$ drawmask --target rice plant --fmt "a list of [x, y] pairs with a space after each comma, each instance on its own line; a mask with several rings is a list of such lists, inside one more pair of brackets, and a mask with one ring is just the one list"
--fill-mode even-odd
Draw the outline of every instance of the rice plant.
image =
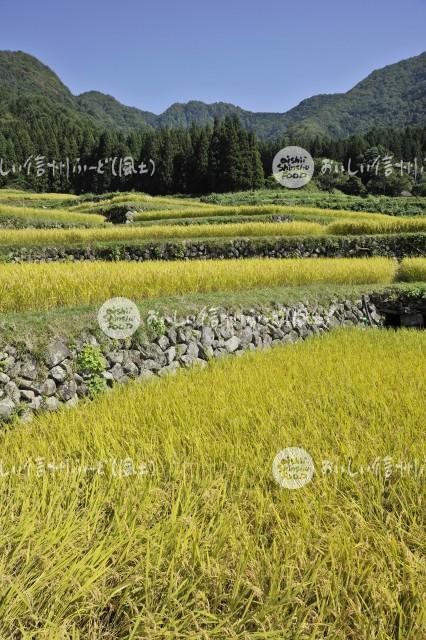
[[62, 193], [36, 193], [27, 191], [8, 189], [1, 188], [0, 191], [0, 200], [15, 201], [34, 201], [43, 200], [55, 202], [56, 201], [75, 201], [79, 197], [72, 194]]
[[137, 300], [168, 295], [182, 295], [189, 293], [247, 290], [262, 287], [295, 286], [313, 284], [346, 284], [391, 283], [397, 274], [397, 262], [388, 258], [334, 259], [262, 259], [206, 260], [137, 263], [121, 262], [41, 263], [0, 264], [0, 312], [13, 311], [35, 310], [96, 304], [114, 296], [123, 296]]
[[337, 221], [327, 226], [327, 231], [329, 234], [342, 235], [387, 234], [394, 233], [415, 233], [417, 232], [426, 233], [426, 217], [388, 217], [384, 217], [380, 220], [375, 220], [367, 219], [361, 220]]
[[28, 226], [35, 225], [52, 223], [50, 224], [71, 225], [98, 226], [105, 223], [104, 217], [96, 214], [78, 213], [64, 209], [45, 209], [33, 207], [17, 206], [0, 204], [0, 227], [3, 221], [17, 219]]
[[1, 233], [0, 245], [12, 246], [41, 245], [67, 246], [74, 244], [88, 244], [94, 242], [127, 241], [149, 241], [165, 239], [217, 238], [228, 237], [240, 238], [245, 237], [318, 235], [324, 232], [324, 228], [320, 224], [305, 222], [271, 223], [256, 222], [255, 223], [189, 225], [155, 225], [146, 227], [118, 226], [83, 230], [45, 229], [41, 230], [31, 229], [7, 230]]
[[[421, 471], [426, 452], [422, 429], [426, 421], [425, 389], [426, 335], [407, 331], [344, 330], [306, 342], [210, 364], [204, 371], [191, 370], [171, 378], [121, 387], [75, 409], [36, 418], [32, 423], [1, 432], [2, 476], [0, 487], [0, 549], [2, 585], [0, 604], [0, 638], [135, 639], [286, 640], [328, 638], [339, 639], [416, 640], [425, 637], [425, 537]], [[272, 464], [278, 452], [288, 447], [302, 447], [313, 458], [313, 479], [298, 491], [284, 488], [273, 479]]]
[[261, 215], [290, 215], [296, 218], [302, 219], [307, 216], [313, 217], [317, 217], [326, 221], [339, 219], [348, 220], [367, 220], [374, 221], [387, 220], [389, 217], [382, 214], [376, 214], [364, 212], [350, 212], [343, 210], [330, 210], [313, 207], [304, 207], [272, 205], [242, 206], [218, 206], [203, 208], [197, 205], [190, 207], [183, 207], [172, 209], [147, 210], [136, 213], [134, 220], [136, 221], [159, 220], [164, 219], [199, 217], [204, 215], [213, 216], [231, 216], [236, 215], [240, 216]]
[[407, 282], [422, 282], [426, 281], [426, 257], [420, 257], [418, 258], [405, 258], [402, 262], [399, 271], [399, 280]]

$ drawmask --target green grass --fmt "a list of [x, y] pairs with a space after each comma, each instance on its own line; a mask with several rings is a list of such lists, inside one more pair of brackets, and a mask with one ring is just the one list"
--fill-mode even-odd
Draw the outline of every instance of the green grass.
[[[371, 284], [357, 285], [318, 284], [295, 287], [273, 287], [236, 291], [224, 291], [163, 296], [148, 299], [136, 302], [143, 322], [151, 312], [182, 318], [192, 315], [198, 315], [202, 309], [245, 310], [256, 308], [261, 309], [273, 308], [277, 305], [294, 306], [302, 302], [308, 305], [320, 305], [327, 306], [334, 302], [346, 300], [358, 300], [364, 295], [385, 293], [391, 297], [408, 296], [413, 295], [426, 297], [426, 281], [405, 283], [401, 282], [388, 285]], [[0, 321], [0, 347], [12, 343], [21, 345], [24, 350], [37, 350], [53, 337], [64, 336], [72, 340], [89, 331], [102, 337], [98, 330], [97, 316], [99, 305], [77, 305], [73, 307], [66, 307], [37, 311], [9, 312], [2, 314]]]
[[213, 194], [201, 198], [202, 202], [224, 206], [235, 205], [239, 206], [250, 205], [289, 205], [318, 207], [328, 209], [344, 209], [352, 211], [368, 211], [398, 216], [411, 215], [426, 215], [426, 197], [410, 197], [370, 196], [364, 197], [346, 195], [337, 191], [330, 193], [311, 188], [312, 182], [307, 189], [290, 190], [278, 188], [258, 190], [254, 192], [248, 192]]

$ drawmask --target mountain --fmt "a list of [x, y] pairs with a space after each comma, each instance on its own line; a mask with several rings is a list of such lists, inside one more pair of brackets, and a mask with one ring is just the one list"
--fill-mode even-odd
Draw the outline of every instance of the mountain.
[[14, 52], [8, 51], [0, 51], [0, 90], [5, 97], [15, 97], [19, 95], [40, 95], [46, 98], [54, 101], [58, 101], [70, 107], [74, 107], [75, 99], [70, 91], [53, 71], [34, 57], [21, 51]]
[[333, 137], [341, 137], [349, 134], [365, 132], [375, 127], [399, 129], [407, 125], [424, 126], [426, 121], [426, 51], [420, 55], [385, 67], [372, 73], [346, 93], [314, 97], [304, 101], [285, 115], [289, 123], [317, 126], [324, 132]]
[[177, 125], [186, 126], [192, 121], [200, 122], [212, 121], [213, 117], [231, 114], [237, 115], [246, 128], [256, 131], [259, 137], [268, 139], [282, 135], [290, 126], [296, 132], [328, 135], [332, 137], [339, 138], [355, 133], [363, 133], [375, 128], [402, 128], [408, 125], [421, 126], [426, 125], [426, 51], [420, 55], [388, 66], [374, 72], [346, 93], [317, 95], [303, 101], [298, 105], [285, 113], [254, 113], [229, 104], [221, 103], [209, 105], [199, 102], [190, 102], [186, 104], [174, 104], [159, 117], [162, 125]]
[[375, 71], [346, 93], [317, 95], [302, 101], [299, 105], [284, 113], [258, 113], [245, 110], [235, 105], [221, 102], [210, 104], [194, 101], [183, 104], [175, 103], [160, 115], [124, 105], [111, 96], [93, 90], [75, 97], [51, 69], [32, 56], [23, 52], [2, 51], [0, 55], [0, 117], [23, 117], [25, 111], [21, 99], [26, 98], [24, 105], [44, 105], [46, 112], [59, 108], [70, 117], [94, 124], [99, 128], [120, 130], [127, 133], [137, 129], [168, 127], [187, 127], [192, 123], [203, 124], [228, 115], [237, 115], [245, 129], [255, 131], [260, 139], [271, 139], [282, 135], [289, 130], [294, 134], [310, 137], [321, 135], [339, 138], [355, 133], [363, 133], [375, 127], [399, 129], [408, 125], [426, 126], [426, 52]]
[[95, 91], [90, 91], [77, 96], [76, 101], [82, 114], [89, 116], [106, 128], [113, 127], [125, 130], [131, 130], [139, 128], [156, 127], [158, 116], [147, 111], [142, 111], [133, 107], [128, 107], [122, 104], [110, 95]]

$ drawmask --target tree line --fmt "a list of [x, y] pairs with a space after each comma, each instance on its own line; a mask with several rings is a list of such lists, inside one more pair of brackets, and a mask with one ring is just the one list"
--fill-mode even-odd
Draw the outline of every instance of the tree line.
[[[363, 135], [357, 134], [341, 140], [318, 136], [305, 138], [290, 132], [272, 141], [259, 141], [254, 132], [247, 131], [236, 117], [227, 116], [221, 120], [216, 119], [213, 125], [193, 125], [188, 128], [166, 128], [158, 130], [140, 130], [127, 134], [115, 131], [101, 131], [88, 120], [71, 116], [66, 110], [49, 106], [42, 98], [38, 99], [21, 97], [10, 110], [14, 117], [0, 117], [0, 186], [14, 186], [40, 191], [86, 193], [137, 190], [156, 195], [177, 194], [200, 194], [258, 189], [263, 187], [271, 173], [272, 161], [276, 152], [283, 147], [296, 144], [308, 150], [315, 159], [329, 158], [346, 165], [351, 158], [353, 168], [376, 151], [382, 155], [393, 154], [396, 160], [412, 161], [415, 157], [422, 161], [426, 158], [426, 128], [408, 127], [402, 130], [375, 129]], [[378, 192], [387, 189], [392, 181], [380, 186], [379, 176], [372, 180], [367, 176], [349, 180], [346, 175], [317, 176], [317, 185], [324, 189], [341, 188], [349, 193]], [[127, 170], [112, 176], [111, 163], [97, 165], [108, 158], [127, 159]], [[43, 166], [54, 160], [62, 162], [68, 158], [70, 162], [68, 170]], [[394, 190], [413, 187], [412, 182], [394, 180]], [[151, 176], [151, 166], [156, 168]], [[84, 171], [85, 166], [93, 169]]]

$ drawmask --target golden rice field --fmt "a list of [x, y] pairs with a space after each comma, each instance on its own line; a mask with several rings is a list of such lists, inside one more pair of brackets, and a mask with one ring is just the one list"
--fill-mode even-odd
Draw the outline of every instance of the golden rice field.
[[[48, 229], [31, 229], [7, 230], [1, 234], [0, 243], [13, 245], [24, 244], [48, 244], [53, 242], [74, 243], [102, 240], [139, 239], [153, 240], [167, 238], [254, 237], [300, 235], [318, 235], [322, 229], [323, 235], [358, 235], [426, 232], [426, 219], [420, 216], [397, 217], [379, 213], [375, 213], [280, 205], [226, 206], [202, 203], [194, 199], [166, 197], [154, 197], [144, 194], [118, 194], [79, 202], [78, 197], [61, 194], [35, 194], [16, 191], [0, 190], [0, 221], [12, 219], [20, 221], [19, 227], [27, 221], [27, 227], [42, 227], [59, 224], [100, 228], [95, 231], [91, 228], [84, 236], [78, 231], [70, 234], [53, 233]], [[133, 216], [136, 223], [159, 223], [146, 229], [137, 226], [123, 226], [109, 229], [104, 217], [112, 207], [121, 205], [142, 208]], [[282, 223], [256, 221], [250, 222], [238, 222], [239, 217], [245, 218], [274, 215], [289, 216], [293, 222]], [[209, 224], [188, 224], [183, 228], [174, 222], [194, 220], [198, 221], [208, 217]], [[227, 219], [225, 226], [220, 219], [219, 224], [210, 222], [216, 218]], [[50, 208], [50, 202], [57, 203], [56, 208]], [[167, 223], [167, 230], [159, 227]]]
[[[349, 214], [358, 216], [356, 220], [350, 218], [345, 221], [340, 218], [335, 222], [314, 222], [303, 219], [303, 215], [299, 213], [294, 221], [284, 222], [241, 222], [222, 224], [159, 224], [165, 221], [169, 222], [169, 209], [149, 211], [149, 219], [153, 213], [158, 223], [149, 226], [113, 225], [105, 223], [105, 218], [99, 214], [81, 213], [64, 209], [44, 209], [17, 207], [0, 204], [0, 219], [16, 218], [23, 221], [28, 220], [28, 226], [32, 221], [44, 223], [78, 225], [92, 227], [88, 229], [48, 229], [44, 228], [4, 229], [0, 236], [0, 246], [51, 245], [64, 245], [116, 241], [152, 241], [164, 239], [263, 237], [276, 237], [322, 235], [359, 235], [426, 232], [426, 219], [419, 217], [397, 218], [380, 214]], [[252, 214], [259, 214], [260, 207], [256, 207]], [[197, 219], [202, 214], [197, 209]], [[180, 216], [172, 217], [171, 220], [177, 220]], [[379, 220], [374, 221], [374, 216], [379, 216]], [[224, 214], [223, 207], [219, 215]]]
[[402, 263], [399, 272], [399, 278], [401, 281], [412, 282], [419, 282], [426, 281], [426, 257], [422, 258], [405, 258]]
[[78, 196], [67, 193], [36, 193], [27, 191], [8, 189], [1, 188], [0, 191], [0, 200], [17, 201], [35, 201], [40, 200], [61, 201], [74, 201], [78, 199]]
[[[71, 411], [40, 416], [31, 423], [0, 433], [3, 469], [16, 471], [1, 478], [0, 543], [1, 581], [0, 638], [92, 640], [104, 639], [304, 640], [397, 640], [419, 640], [425, 636], [424, 496], [420, 471], [426, 452], [422, 428], [426, 421], [426, 334], [415, 332], [346, 329], [298, 344], [211, 363], [205, 370], [189, 370], [174, 377], [121, 387]], [[283, 489], [273, 478], [272, 465], [277, 452], [288, 447], [304, 447], [316, 465], [313, 479], [300, 490]]]
[[352, 220], [373, 220], [377, 221], [390, 219], [391, 217], [384, 214], [361, 212], [352, 212], [344, 210], [336, 210], [324, 209], [313, 207], [306, 207], [275, 205], [231, 206], [205, 205], [202, 209], [198, 204], [195, 206], [182, 207], [174, 209], [163, 209], [155, 210], [149, 209], [136, 213], [134, 219], [137, 221], [200, 217], [204, 215], [211, 217], [216, 216], [231, 216], [270, 215], [291, 215], [297, 217], [316, 216], [324, 219], [337, 220], [335, 219]]
[[296, 286], [312, 284], [347, 284], [392, 283], [397, 276], [398, 264], [394, 259], [376, 258], [264, 259], [204, 260], [165, 262], [158, 261], [139, 263], [120, 262], [38, 263], [6, 264], [0, 265], [0, 312], [17, 312], [27, 310], [43, 310], [59, 307], [69, 307], [94, 304], [115, 296], [129, 297], [136, 301], [154, 297], [192, 293], [247, 290], [259, 287]]
[[48, 245], [65, 246], [73, 244], [87, 244], [93, 242], [128, 241], [151, 241], [165, 239], [218, 238], [229, 237], [255, 237], [274, 236], [281, 237], [324, 234], [324, 227], [318, 223], [304, 222], [272, 223], [254, 222], [253, 223], [190, 225], [155, 225], [147, 227], [133, 227], [129, 225], [117, 225], [106, 228], [86, 229], [16, 229], [2, 231], [0, 238], [0, 246]]
[[150, 196], [149, 194], [133, 193], [124, 194], [126, 193], [113, 196], [107, 201], [116, 204], [125, 203], [129, 201], [140, 202], [145, 204], [151, 204], [156, 203], [163, 206], [184, 207], [191, 207], [195, 205], [203, 209], [215, 208], [217, 206], [201, 202], [197, 199], [193, 198], [181, 198], [162, 196]]
[[[403, 233], [426, 232], [426, 219], [420, 217], [399, 219], [390, 217], [386, 222], [377, 223], [367, 222], [338, 222], [327, 225], [305, 221], [279, 222], [247, 222], [222, 224], [154, 225], [145, 227], [126, 225], [105, 225], [101, 216], [94, 214], [74, 214], [59, 210], [59, 215], [47, 213], [47, 217], [53, 222], [62, 222], [91, 225], [91, 229], [5, 229], [0, 236], [0, 246], [55, 245], [89, 244], [93, 242], [136, 241], [153, 241], [165, 239], [224, 238], [312, 236], [310, 235], [361, 235], [391, 233]], [[45, 211], [34, 210], [41, 218], [46, 219]], [[0, 219], [2, 214], [0, 204]], [[19, 208], [20, 215], [24, 215]]]
[[384, 219], [380, 220], [364, 220], [338, 221], [331, 224], [326, 227], [326, 232], [330, 234], [341, 235], [365, 235], [395, 233], [413, 233], [417, 232], [426, 233], [426, 217], [396, 217], [388, 216]]
[[148, 194], [131, 192], [113, 195], [103, 198], [99, 201], [86, 201], [79, 203], [77, 202], [73, 203], [73, 210], [78, 211], [94, 211], [102, 213], [113, 205], [126, 205], [138, 207], [144, 210], [169, 209], [173, 209], [190, 208], [195, 206], [200, 210], [216, 209], [217, 205], [203, 203], [196, 199], [188, 198], [181, 198], [161, 196], [152, 196]]
[[[36, 415], [31, 423], [13, 423], [0, 429], [0, 640], [368, 640], [418, 640], [426, 637], [426, 582], [424, 508], [426, 393], [426, 333], [347, 328], [291, 345], [208, 363], [208, 367], [181, 371], [176, 376], [121, 385], [71, 409]], [[201, 203], [194, 199], [125, 193], [78, 197], [65, 194], [38, 194], [0, 189], [0, 227], [12, 218], [16, 227], [54, 226], [59, 223], [89, 229], [0, 229], [0, 247], [20, 247], [182, 239], [426, 233], [426, 218], [284, 205], [228, 206]], [[255, 301], [255, 291], [289, 286], [300, 297], [303, 286], [314, 285], [384, 285], [399, 281], [426, 282], [426, 258], [373, 258], [263, 259], [125, 262], [0, 263], [0, 314], [64, 309], [61, 331], [68, 332], [65, 310], [92, 305], [96, 310], [107, 298], [122, 296], [154, 306], [168, 295], [185, 304], [186, 295], [228, 292], [230, 302], [240, 290]], [[313, 480], [293, 492], [278, 485], [271, 472], [275, 455], [285, 447], [304, 447], [316, 465]], [[135, 225], [107, 225], [105, 215], [115, 207], [137, 209]], [[15, 319], [25, 325], [24, 339], [44, 321], [30, 314]], [[255, 216], [289, 216], [289, 222], [259, 222]], [[7, 340], [16, 326], [7, 319]], [[24, 343], [15, 338], [19, 354]]]
[[0, 225], [2, 219], [8, 219], [12, 218], [24, 220], [29, 220], [29, 225], [31, 220], [35, 220], [39, 219], [46, 222], [65, 224], [71, 224], [75, 223], [89, 226], [94, 225], [101, 225], [105, 223], [105, 218], [99, 214], [78, 213], [64, 209], [45, 209], [33, 207], [16, 206], [5, 204], [0, 204]]

